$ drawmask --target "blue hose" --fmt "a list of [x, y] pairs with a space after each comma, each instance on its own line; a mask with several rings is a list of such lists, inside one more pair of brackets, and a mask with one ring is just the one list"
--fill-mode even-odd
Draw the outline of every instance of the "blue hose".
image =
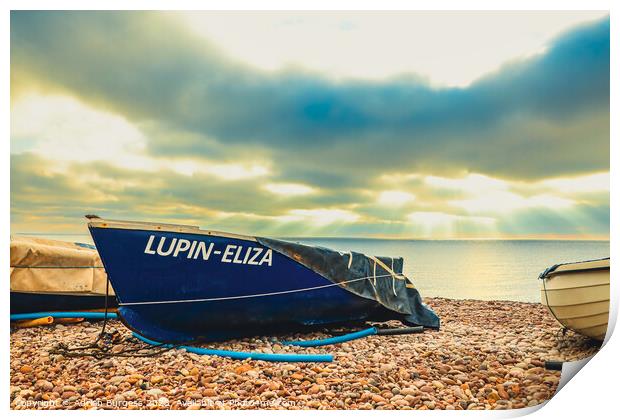
[[302, 341], [285, 341], [280, 344], [287, 345], [292, 345], [302, 347], [314, 347], [327, 345], [340, 343], [357, 339], [377, 334], [377, 329], [374, 327], [372, 327], [367, 329], [352, 333], [340, 336], [325, 339]]
[[[329, 363], [333, 361], [333, 356], [330, 354], [321, 354], [317, 355], [311, 354], [271, 354], [261, 353], [243, 352], [223, 350], [209, 349], [197, 347], [185, 346], [179, 346], [180, 349], [184, 349], [189, 352], [201, 355], [211, 355], [231, 358], [241, 360], [249, 359], [276, 362], [325, 362]], [[162, 344], [146, 338], [134, 332], [133, 336], [148, 344], [156, 346], [162, 346]], [[166, 349], [174, 346], [168, 344], [163, 344]]]
[[[221, 350], [187, 346], [178, 347], [184, 349], [189, 352], [201, 355], [212, 355], [241, 360], [248, 359], [276, 362], [325, 362], [330, 363], [334, 360], [332, 354], [272, 354]], [[103, 319], [107, 316], [110, 320], [118, 318], [118, 314], [113, 312], [104, 313], [100, 312], [39, 312], [37, 313], [16, 314], [10, 315], [10, 320], [14, 321], [43, 318], [49, 316], [57, 318], [70, 318]], [[280, 344], [287, 345], [292, 345], [302, 347], [315, 347], [340, 343], [357, 339], [377, 334], [377, 329], [373, 327], [360, 331], [340, 336], [325, 339], [302, 341], [285, 341]], [[148, 344], [156, 346], [161, 346], [163, 344], [148, 339], [134, 332], [133, 335], [137, 338]], [[169, 344], [164, 344], [163, 346], [167, 348], [173, 347]]]
[[[104, 319], [106, 316], [106, 314], [102, 312], [36, 312], [38, 313], [10, 314], [10, 320], [13, 321], [36, 319], [50, 316], [56, 318], [74, 318], [97, 319]], [[115, 319], [119, 316], [113, 312], [107, 312], [107, 319]]]

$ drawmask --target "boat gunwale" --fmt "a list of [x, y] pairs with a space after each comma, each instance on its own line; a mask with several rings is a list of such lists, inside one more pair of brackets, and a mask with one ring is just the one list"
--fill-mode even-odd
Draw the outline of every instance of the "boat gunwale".
[[255, 236], [251, 236], [212, 230], [207, 230], [201, 229], [197, 226], [146, 222], [140, 222], [106, 219], [96, 218], [98, 219], [89, 219], [88, 224], [88, 228], [111, 229], [116, 229], [161, 232], [178, 233], [195, 234], [205, 236], [216, 236], [234, 239], [244, 240], [254, 242], [258, 242]]
[[565, 274], [572, 274], [584, 272], [599, 271], [609, 271], [611, 267], [608, 266], [604, 267], [593, 267], [587, 268], [569, 269], [557, 271], [553, 271], [546, 274], [545, 277], [541, 277], [541, 279], [549, 279], [555, 276]]
[[[574, 273], [601, 270], [610, 270], [610, 257], [597, 259], [557, 264], [548, 268], [539, 275], [539, 279], [544, 280], [558, 274], [567, 273]], [[576, 266], [583, 264], [587, 265], [581, 268], [577, 267], [572, 268], [566, 266]], [[595, 265], [598, 263], [603, 264], [607, 261], [608, 265]]]

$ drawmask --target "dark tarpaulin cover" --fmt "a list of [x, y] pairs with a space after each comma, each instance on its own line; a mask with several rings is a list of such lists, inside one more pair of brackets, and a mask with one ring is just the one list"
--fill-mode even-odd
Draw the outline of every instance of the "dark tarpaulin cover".
[[403, 266], [403, 258], [377, 257], [370, 257], [363, 254], [354, 252], [342, 253], [323, 247], [311, 246], [268, 238], [256, 238], [259, 243], [291, 258], [350, 292], [362, 297], [373, 300], [379, 303], [385, 308], [400, 315], [395, 318], [400, 320], [409, 325], [419, 325], [431, 328], [439, 328], [440, 324], [439, 317], [427, 306], [422, 301], [420, 295], [410, 280], [401, 274]]

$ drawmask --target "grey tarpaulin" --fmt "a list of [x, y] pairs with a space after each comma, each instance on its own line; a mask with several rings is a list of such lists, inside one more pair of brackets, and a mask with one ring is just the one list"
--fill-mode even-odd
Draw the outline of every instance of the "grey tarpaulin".
[[394, 318], [411, 325], [420, 325], [431, 328], [439, 328], [440, 322], [439, 317], [427, 306], [422, 301], [420, 295], [410, 280], [402, 274], [403, 258], [373, 257], [354, 252], [342, 253], [327, 248], [312, 246], [266, 238], [256, 238], [259, 243], [291, 258], [350, 292], [362, 297], [373, 300], [392, 313]]

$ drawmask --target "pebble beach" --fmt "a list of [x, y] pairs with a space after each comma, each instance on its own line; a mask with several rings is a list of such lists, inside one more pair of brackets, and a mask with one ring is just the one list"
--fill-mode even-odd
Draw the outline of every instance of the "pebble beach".
[[[257, 337], [212, 344], [212, 348], [273, 353], [331, 353], [335, 357], [333, 363], [278, 363], [249, 360], [233, 360], [216, 356], [201, 356], [178, 349], [171, 349], [149, 357], [110, 357], [99, 359], [90, 356], [68, 357], [56, 352], [58, 345], [77, 346], [92, 343], [101, 331], [101, 322], [11, 329], [10, 346], [10, 409], [389, 409], [448, 410], [515, 409], [538, 405], [552, 397], [560, 380], [560, 372], [545, 369], [544, 361], [570, 361], [592, 356], [600, 344], [573, 333], [561, 334], [561, 327], [541, 304], [505, 301], [487, 301], [429, 298], [424, 301], [440, 315], [442, 325], [439, 331], [427, 330], [418, 334], [394, 336], [372, 336], [349, 342], [316, 348], [302, 348], [278, 344], [269, 337]], [[142, 348], [144, 353], [154, 350], [133, 338], [131, 332], [118, 321], [109, 321], [106, 329], [117, 332], [112, 351]], [[277, 337], [282, 340], [305, 340], [328, 337], [326, 332], [317, 332]], [[395, 322], [389, 326], [400, 327], [401, 323]]]

